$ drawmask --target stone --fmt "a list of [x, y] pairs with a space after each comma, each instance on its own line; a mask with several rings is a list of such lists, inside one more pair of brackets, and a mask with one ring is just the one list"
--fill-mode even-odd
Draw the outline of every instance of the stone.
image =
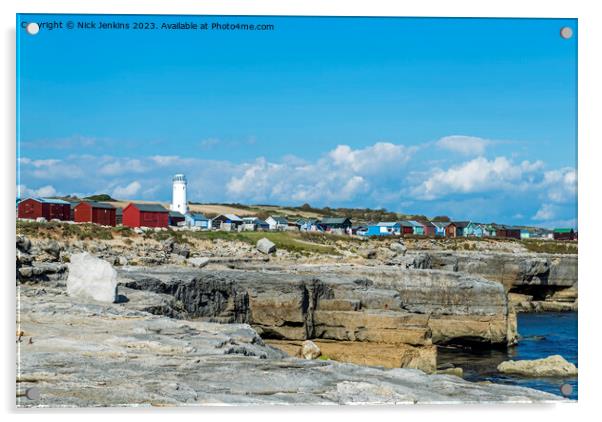
[[261, 238], [263, 239], [258, 240], [256, 246], [257, 250], [262, 253], [264, 254], [268, 254], [276, 252], [276, 246], [273, 242], [266, 238]]
[[[497, 403], [507, 401], [524, 403], [568, 401], [560, 396], [513, 385], [473, 383], [447, 375], [429, 375], [419, 370], [402, 368], [386, 369], [319, 359], [311, 360], [293, 358], [264, 343], [248, 324], [220, 324], [197, 320], [175, 319], [141, 310], [141, 299], [151, 308], [154, 297], [164, 297], [155, 293], [124, 289], [131, 301], [117, 304], [105, 303], [64, 295], [59, 288], [48, 288], [44, 296], [36, 296], [36, 288], [25, 284], [20, 290], [20, 330], [34, 338], [34, 345], [20, 343], [20, 366], [16, 385], [16, 407], [102, 407], [127, 406], [140, 407], [163, 406], [252, 405], [314, 405], [364, 403], [376, 404], [393, 403]], [[29, 400], [18, 393], [32, 387], [40, 388], [42, 401]]]
[[402, 243], [398, 242], [392, 242], [389, 247], [391, 251], [392, 251], [399, 255], [405, 255], [407, 251], [407, 247]]
[[407, 268], [420, 269], [431, 269], [433, 268], [431, 256], [426, 253], [421, 253], [415, 255], [409, 259], [406, 265]]
[[186, 264], [187, 261], [185, 257], [181, 255], [177, 254], [170, 254], [170, 257], [171, 261], [177, 264], [183, 265]]
[[[435, 346], [417, 346], [354, 341], [337, 341], [314, 339], [312, 341], [319, 347], [321, 354], [320, 359], [337, 361], [367, 366], [379, 366], [387, 368], [406, 368], [419, 369], [430, 374], [435, 371], [437, 351]], [[291, 356], [301, 357], [301, 343], [297, 341], [268, 339], [266, 343], [284, 351]]]
[[49, 241], [49, 242], [43, 245], [43, 250], [54, 258], [57, 259], [60, 257], [60, 253], [62, 249], [60, 244], [58, 242], [54, 241]]
[[486, 347], [507, 345], [515, 342], [515, 313], [510, 313], [504, 287], [499, 283], [460, 273], [434, 270], [403, 270], [382, 266], [306, 265], [266, 268], [265, 263], [260, 263], [257, 270], [200, 270], [183, 267], [160, 269], [141, 267], [119, 273], [130, 280], [126, 283], [128, 287], [173, 295], [176, 300], [182, 303], [191, 318], [203, 317], [222, 322], [243, 322], [251, 324], [264, 338], [295, 340], [320, 339], [329, 340], [379, 342], [390, 344], [430, 345], [434, 344], [479, 344]]
[[378, 253], [376, 249], [370, 248], [363, 248], [358, 251], [358, 254], [362, 257], [366, 259], [376, 259]]
[[28, 237], [20, 235], [16, 235], [16, 245], [17, 249], [27, 254], [30, 250], [32, 245], [31, 246], [31, 241]]
[[168, 254], [173, 253], [171, 254], [179, 255], [187, 259], [190, 255], [190, 248], [185, 244], [181, 244], [176, 242], [174, 238], [170, 237], [161, 243], [163, 251]]
[[33, 260], [33, 257], [27, 253], [22, 251], [18, 248], [16, 251], [16, 260], [19, 265], [30, 265]]
[[457, 377], [462, 378], [463, 376], [463, 369], [459, 367], [451, 367], [453, 368], [439, 369], [435, 373], [442, 375], [453, 375]]
[[161, 243], [163, 250], [167, 253], [171, 253], [173, 250], [174, 244], [176, 243], [174, 239], [175, 238], [170, 237], [162, 241]]
[[111, 303], [117, 301], [117, 274], [114, 268], [107, 262], [85, 252], [71, 255], [71, 261], [68, 265], [69, 271], [69, 275], [67, 281], [67, 293], [71, 296], [92, 299], [102, 302], [107, 302]]
[[354, 299], [323, 299], [318, 302], [318, 309], [326, 311], [357, 311], [361, 308], [361, 304], [360, 300]]
[[43, 217], [37, 217], [35, 221], [38, 223], [46, 223], [47, 221], [47, 219]]
[[18, 269], [19, 275], [23, 278], [28, 278], [32, 277], [33, 273], [33, 267], [27, 266], [26, 267], [22, 267]]
[[188, 258], [190, 255], [190, 250], [189, 246], [185, 244], [175, 243], [173, 247], [172, 253], [183, 257], [184, 258]]
[[189, 258], [187, 259], [187, 263], [192, 266], [195, 267], [201, 268], [207, 265], [210, 261], [210, 259], [206, 257], [192, 257], [194, 258]]
[[497, 370], [502, 373], [509, 374], [513, 374], [528, 377], [565, 377], [576, 376], [578, 372], [577, 366], [567, 361], [561, 355], [553, 355], [542, 359], [530, 360], [506, 361], [499, 364]]
[[301, 356], [306, 359], [315, 359], [321, 356], [321, 351], [319, 347], [312, 341], [311, 340], [307, 340], [303, 342], [301, 349]]

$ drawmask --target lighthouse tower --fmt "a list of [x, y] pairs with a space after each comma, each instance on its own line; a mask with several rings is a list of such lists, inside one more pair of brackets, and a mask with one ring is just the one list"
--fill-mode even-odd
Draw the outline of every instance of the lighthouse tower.
[[172, 203], [170, 207], [171, 210], [179, 212], [183, 214], [188, 214], [187, 201], [187, 182], [186, 178], [184, 174], [177, 174], [173, 176], [173, 184]]

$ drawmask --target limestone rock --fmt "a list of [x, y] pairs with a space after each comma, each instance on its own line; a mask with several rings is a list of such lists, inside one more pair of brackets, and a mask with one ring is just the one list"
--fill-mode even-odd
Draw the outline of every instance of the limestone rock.
[[358, 252], [359, 255], [366, 259], [375, 259], [377, 256], [377, 252], [375, 249], [369, 248], [362, 248], [364, 249], [360, 249]]
[[31, 246], [31, 241], [28, 237], [20, 235], [16, 235], [16, 245], [17, 249], [27, 254], [30, 250], [32, 245]]
[[176, 243], [174, 246], [173, 251], [174, 254], [181, 256], [184, 258], [188, 258], [190, 255], [190, 250], [188, 246], [189, 245]]
[[33, 273], [33, 267], [27, 266], [26, 266], [18, 269], [18, 274], [19, 272], [20, 277], [24, 278], [28, 278], [32, 277]]
[[401, 242], [392, 242], [389, 247], [391, 251], [395, 252], [397, 254], [401, 255], [405, 255], [407, 251], [407, 247]]
[[500, 373], [513, 374], [529, 377], [558, 377], [577, 376], [578, 370], [575, 365], [567, 361], [561, 355], [553, 355], [546, 358], [533, 360], [506, 361], [499, 364], [497, 368]]
[[62, 249], [61, 245], [57, 242], [55, 241], [51, 241], [43, 245], [43, 250], [51, 256], [56, 259], [60, 258], [60, 253]]
[[85, 252], [83, 253], [73, 254], [69, 266], [69, 275], [67, 281], [67, 293], [71, 296], [92, 299], [103, 302], [115, 302], [117, 298], [117, 274], [114, 268], [107, 262]]
[[127, 291], [129, 302], [116, 304], [95, 302], [62, 294], [62, 289], [47, 288], [43, 296], [38, 295], [39, 288], [24, 285], [21, 290], [20, 330], [34, 338], [34, 345], [20, 343], [20, 367], [16, 387], [18, 392], [33, 387], [43, 386], [42, 401], [29, 400], [17, 393], [17, 407], [163, 406], [324, 404], [369, 403], [441, 403], [537, 402], [566, 401], [562, 397], [531, 389], [509, 385], [472, 383], [453, 376], [429, 375], [414, 369], [386, 369], [348, 364], [330, 360], [309, 360], [286, 357], [274, 348], [264, 344], [251, 327], [245, 324], [218, 324], [197, 320], [173, 319], [140, 310], [139, 299], [148, 302], [144, 307], [150, 307], [155, 293], [139, 291], [140, 297]]
[[17, 249], [16, 254], [16, 260], [18, 265], [30, 265], [33, 260], [33, 257], [27, 253], [22, 251], [19, 249]]
[[181, 244], [176, 242], [174, 238], [170, 237], [162, 242], [163, 251], [168, 254], [171, 253], [175, 255], [179, 255], [187, 259], [190, 255], [190, 251], [189, 247], [185, 244]]
[[420, 269], [432, 269], [433, 265], [432, 264], [432, 259], [430, 255], [426, 253], [415, 254], [407, 263], [407, 268]]
[[182, 304], [190, 318], [209, 318], [213, 321], [250, 323], [264, 338], [295, 340], [317, 339], [415, 345], [446, 344], [465, 344], [467, 340], [486, 346], [507, 344], [515, 339], [511, 329], [514, 325], [515, 315], [508, 312], [508, 305], [503, 286], [499, 283], [460, 273], [431, 270], [411, 270], [388, 267], [309, 265], [278, 267], [269, 270], [260, 262], [258, 270], [203, 270], [184, 268], [171, 268], [159, 269], [140, 267], [119, 273], [128, 278], [127, 287], [169, 294]]
[[307, 340], [303, 342], [301, 349], [301, 355], [306, 359], [314, 359], [318, 358], [321, 354], [321, 350], [320, 349], [314, 342], [310, 340]]
[[266, 238], [261, 238], [263, 239], [258, 240], [256, 246], [257, 250], [262, 253], [264, 254], [268, 254], [276, 252], [276, 246], [273, 242]]
[[210, 259], [206, 257], [195, 257], [193, 258], [188, 258], [187, 260], [188, 264], [194, 267], [202, 268], [203, 267], [207, 265], [210, 261]]
[[451, 367], [453, 368], [440, 369], [436, 371], [437, 374], [444, 375], [453, 375], [458, 377], [461, 378], [463, 377], [463, 369], [459, 367]]

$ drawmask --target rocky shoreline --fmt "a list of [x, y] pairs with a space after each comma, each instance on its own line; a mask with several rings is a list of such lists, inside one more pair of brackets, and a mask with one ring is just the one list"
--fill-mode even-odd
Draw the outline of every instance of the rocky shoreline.
[[[80, 300], [67, 296], [61, 288], [25, 286], [19, 287], [21, 336], [18, 340], [17, 406], [22, 407], [140, 406], [307, 404], [375, 404], [533, 402], [557, 402], [560, 397], [532, 389], [486, 383], [472, 383], [452, 375], [430, 375], [416, 369], [389, 369], [342, 363], [331, 360], [309, 360], [293, 358], [266, 344], [248, 324], [224, 324], [177, 319], [152, 314], [141, 309], [156, 301], [155, 293], [122, 288], [121, 293], [129, 299], [126, 303], [110, 304]], [[39, 400], [28, 400], [24, 392], [34, 386], [40, 393]]]
[[[16, 243], [17, 280], [21, 300], [20, 331], [34, 343], [18, 341], [21, 359], [18, 392], [34, 384], [49, 390], [48, 405], [72, 406], [140, 404], [281, 403], [350, 403], [363, 398], [369, 403], [519, 401], [559, 400], [557, 396], [511, 387], [467, 383], [454, 375], [427, 375], [438, 373], [437, 346], [489, 348], [508, 348], [517, 342], [516, 312], [544, 311], [550, 309], [577, 310], [577, 256], [491, 252], [457, 252], [409, 249], [399, 242], [374, 249], [364, 244], [350, 248], [344, 255], [304, 254], [278, 250], [266, 243], [264, 252], [238, 241], [215, 240], [186, 244], [169, 237], [159, 240], [143, 238], [88, 242], [18, 236]], [[120, 303], [104, 304], [67, 295], [65, 285], [72, 254], [87, 251], [117, 268]], [[165, 362], [173, 360], [178, 370], [199, 364], [193, 371], [212, 372], [220, 358], [234, 359], [233, 371], [248, 371], [243, 376], [278, 373], [272, 393], [250, 391], [228, 373], [223, 395], [184, 374], [164, 382], [165, 369], [159, 357], [147, 355], [165, 349]], [[59, 368], [73, 368], [88, 389], [104, 390], [119, 379], [119, 372], [111, 372], [101, 382], [83, 363], [101, 366], [111, 363], [145, 377], [145, 392], [138, 395], [103, 392], [95, 403], [92, 393], [69, 398], [64, 394], [78, 383]], [[304, 340], [312, 340], [322, 351], [322, 360], [311, 363], [296, 358]], [[284, 380], [291, 375], [305, 380], [294, 389]], [[215, 351], [207, 345], [215, 335], [225, 343]], [[177, 328], [175, 332], [148, 329], [153, 323]], [[107, 331], [87, 345], [105, 323]], [[461, 368], [444, 368], [448, 373], [461, 374]], [[18, 399], [19, 405], [46, 405]], [[231, 335], [233, 330], [244, 335], [245, 341]], [[427, 392], [429, 383], [443, 387]], [[304, 381], [312, 385], [307, 391], [301, 388]], [[188, 344], [181, 350], [169, 345]], [[199, 355], [186, 350], [202, 350]], [[52, 371], [53, 362], [59, 369]]]

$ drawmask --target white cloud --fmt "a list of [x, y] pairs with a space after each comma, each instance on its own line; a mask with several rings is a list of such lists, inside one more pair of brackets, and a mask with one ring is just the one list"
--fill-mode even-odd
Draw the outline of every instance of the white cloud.
[[362, 192], [366, 192], [368, 190], [369, 186], [368, 182], [364, 178], [360, 176], [354, 176], [348, 180], [343, 186], [340, 193], [341, 197], [348, 199], [350, 199], [354, 197], [358, 194]]
[[140, 190], [142, 186], [139, 181], [134, 181], [125, 186], [118, 186], [112, 191], [112, 196], [117, 199], [132, 199], [131, 197], [137, 194]]
[[55, 180], [60, 181], [64, 179], [76, 179], [80, 178], [84, 175], [84, 171], [79, 166], [69, 163], [64, 160], [54, 159], [32, 159], [25, 157], [18, 159], [21, 166], [20, 170], [22, 174], [28, 174], [37, 179]]
[[547, 190], [547, 196], [549, 200], [558, 203], [563, 203], [576, 200], [577, 190], [577, 171], [573, 168], [563, 168], [561, 169], [548, 171], [544, 173], [543, 185]]
[[17, 195], [19, 198], [36, 197], [43, 197], [56, 196], [57, 192], [55, 188], [51, 185], [47, 185], [36, 189], [31, 189], [24, 185], [17, 185]]
[[357, 199], [358, 195], [368, 192], [371, 186], [376, 185], [379, 177], [393, 174], [400, 184], [404, 174], [398, 170], [409, 160], [413, 150], [402, 145], [396, 145], [389, 143], [377, 143], [362, 149], [353, 149], [346, 145], [340, 145], [312, 163], [288, 155], [278, 163], [270, 162], [264, 158], [260, 158], [251, 163], [242, 164], [235, 169], [226, 186], [228, 195], [236, 200], [290, 202], [291, 199], [298, 202], [321, 201], [349, 201]]
[[533, 220], [544, 221], [548, 221], [554, 219], [556, 216], [556, 210], [554, 206], [552, 204], [544, 203], [538, 210], [534, 216], [533, 215]]
[[268, 198], [274, 194], [282, 194], [282, 183], [286, 180], [282, 180], [287, 176], [287, 168], [283, 165], [266, 162], [265, 158], [259, 158], [253, 163], [242, 165], [243, 172], [241, 176], [232, 177], [226, 186], [228, 193], [235, 196], [258, 199]]
[[[59, 160], [36, 160], [24, 157], [20, 159], [20, 180], [24, 185], [37, 187], [31, 193], [49, 195], [53, 192], [107, 193], [122, 199], [168, 200], [171, 195], [171, 175], [184, 172], [189, 180], [189, 200], [201, 202], [232, 202], [288, 204], [308, 202], [313, 205], [373, 207], [382, 206], [391, 209], [429, 214], [450, 214], [453, 206], [458, 218], [475, 212], [474, 200], [481, 197], [484, 219], [495, 211], [486, 209], [498, 198], [496, 207], [510, 219], [548, 218], [567, 219], [574, 215], [574, 207], [569, 206], [576, 200], [577, 174], [574, 168], [546, 169], [541, 161], [514, 161], [509, 157], [486, 158], [473, 156], [452, 166], [445, 165], [449, 159], [437, 162], [431, 147], [427, 156], [417, 156], [423, 149], [383, 142], [356, 149], [343, 144], [311, 159], [287, 155], [277, 160], [261, 158], [240, 163], [174, 155], [158, 155], [147, 157], [121, 157], [82, 155], [71, 155]], [[542, 204], [559, 205], [555, 208], [545, 208]]]
[[59, 164], [62, 160], [54, 159], [35, 160], [25, 157], [23, 157], [19, 159], [19, 161], [22, 165], [30, 165], [36, 168], [48, 167], [53, 166]]
[[115, 159], [115, 160], [103, 165], [98, 171], [101, 174], [109, 176], [115, 176], [130, 173], [142, 173], [149, 170], [149, 167], [143, 164], [141, 160], [137, 159]]
[[339, 145], [328, 154], [334, 165], [338, 167], [345, 167], [356, 173], [364, 175], [378, 173], [405, 164], [410, 158], [415, 149], [400, 145], [384, 142], [379, 142], [371, 146], [361, 149], [353, 149], [347, 145]]
[[479, 157], [446, 170], [436, 169], [417, 187], [411, 190], [416, 197], [427, 199], [434, 199], [456, 193], [463, 194], [496, 190], [522, 189], [527, 181], [525, 177], [541, 168], [544, 164], [538, 161], [534, 162], [524, 161], [517, 166], [505, 157], [498, 157], [490, 161], [483, 157]]
[[156, 164], [160, 166], [167, 166], [172, 165], [177, 163], [182, 159], [178, 156], [166, 156], [156, 155], [149, 158]]
[[450, 136], [447, 136], [440, 139], [435, 144], [440, 148], [466, 155], [472, 155], [479, 156], [484, 154], [487, 146], [491, 144], [490, 140], [477, 137], [460, 135], [454, 135]]

